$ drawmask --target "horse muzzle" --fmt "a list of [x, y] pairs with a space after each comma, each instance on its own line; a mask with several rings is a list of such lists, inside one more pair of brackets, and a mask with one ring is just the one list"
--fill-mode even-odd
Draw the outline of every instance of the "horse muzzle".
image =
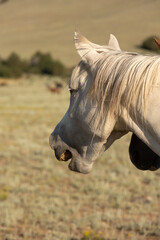
[[55, 154], [55, 157], [60, 161], [67, 161], [71, 159], [71, 160], [68, 166], [70, 170], [81, 173], [86, 174], [90, 172], [92, 168], [93, 163], [88, 163], [87, 160], [82, 158], [78, 152], [74, 149], [70, 147], [61, 140], [59, 136], [54, 134], [54, 132], [50, 135], [49, 140], [50, 147], [54, 150]]

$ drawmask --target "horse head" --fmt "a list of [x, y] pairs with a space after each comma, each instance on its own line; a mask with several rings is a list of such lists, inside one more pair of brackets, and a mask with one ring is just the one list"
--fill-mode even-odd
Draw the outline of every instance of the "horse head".
[[[157, 155], [153, 156], [155, 160], [160, 153], [159, 142], [160, 128], [157, 133], [153, 125], [158, 123], [158, 118], [155, 122], [157, 111], [154, 107], [160, 105], [160, 101], [155, 103], [155, 99], [159, 93], [154, 92], [148, 101], [148, 96], [157, 80], [157, 76], [155, 73], [158, 68], [160, 61], [159, 57], [151, 58], [134, 53], [122, 52], [119, 46], [118, 40], [112, 35], [111, 35], [107, 46], [100, 46], [89, 41], [79, 33], [75, 33], [74, 41], [77, 52], [81, 59], [80, 63], [74, 69], [69, 83], [70, 99], [70, 105], [65, 115], [55, 128], [51, 135], [49, 140], [51, 148], [55, 151], [55, 155], [58, 160], [63, 161], [71, 160], [69, 164], [69, 169], [75, 171], [83, 173], [88, 173], [92, 168], [94, 162], [97, 157], [109, 148], [112, 143], [130, 131], [134, 133], [131, 141], [130, 150], [131, 161], [140, 169], [149, 169], [158, 168], [157, 162], [148, 164], [148, 160], [147, 155], [140, 155], [141, 150], [147, 150], [149, 146]], [[132, 150], [136, 147], [139, 154], [139, 158], [135, 157], [135, 151]], [[145, 164], [139, 163], [143, 156]], [[152, 106], [152, 115], [149, 107]], [[145, 104], [147, 106], [144, 112]]]

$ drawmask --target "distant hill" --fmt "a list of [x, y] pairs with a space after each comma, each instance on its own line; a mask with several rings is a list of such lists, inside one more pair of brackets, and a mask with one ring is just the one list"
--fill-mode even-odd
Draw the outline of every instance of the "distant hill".
[[125, 50], [137, 50], [135, 46], [140, 44], [145, 38], [151, 35], [160, 35], [160, 0], [137, 0], [133, 1], [123, 0], [101, 0], [97, 1], [89, 0], [44, 0], [9, 0], [4, 4], [0, 4], [0, 56], [5, 57], [14, 51], [21, 55], [23, 57], [30, 57], [35, 51], [40, 50], [46, 52], [48, 51], [52, 53], [53, 57], [59, 59], [69, 66], [77, 64], [78, 58], [73, 45], [73, 34], [76, 28], [77, 29], [88, 38], [92, 41], [97, 43], [104, 44], [108, 41], [109, 35], [111, 33], [115, 34], [119, 40], [121, 48]]

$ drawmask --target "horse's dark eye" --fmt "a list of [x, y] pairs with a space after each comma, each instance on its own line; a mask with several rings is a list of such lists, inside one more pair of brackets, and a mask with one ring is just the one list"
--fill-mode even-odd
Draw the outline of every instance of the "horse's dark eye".
[[76, 93], [77, 91], [77, 90], [70, 88], [69, 89], [71, 95], [72, 95]]
[[69, 90], [71, 95], [72, 95], [74, 91], [75, 90], [71, 89]]

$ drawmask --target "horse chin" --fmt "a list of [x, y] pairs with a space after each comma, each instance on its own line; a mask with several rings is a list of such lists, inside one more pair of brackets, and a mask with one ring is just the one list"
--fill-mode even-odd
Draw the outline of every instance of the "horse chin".
[[73, 157], [70, 162], [68, 166], [71, 171], [74, 171], [80, 173], [86, 174], [90, 172], [92, 168], [92, 165], [94, 164], [89, 164], [84, 162], [84, 159], [83, 161], [80, 159], [76, 159]]

